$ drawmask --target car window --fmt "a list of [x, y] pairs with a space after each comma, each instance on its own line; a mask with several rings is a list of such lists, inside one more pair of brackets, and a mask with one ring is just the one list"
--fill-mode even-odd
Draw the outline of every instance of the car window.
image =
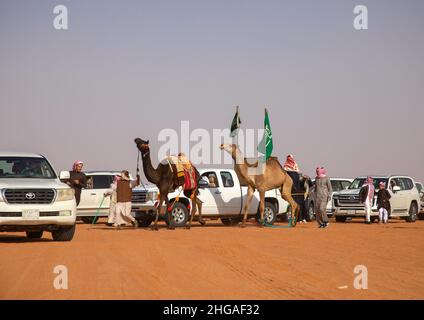
[[110, 175], [94, 175], [93, 177], [92, 175], [93, 185], [93, 189], [109, 189], [112, 182], [112, 176]]
[[401, 180], [403, 181], [405, 188], [405, 190], [412, 190], [414, 186], [414, 185], [411, 179], [407, 178], [402, 178]]
[[421, 192], [423, 188], [421, 184], [420, 183], [416, 183], [416, 187], [417, 187], [419, 193], [421, 193]]
[[331, 180], [331, 183], [332, 189], [335, 193], [336, 192], [340, 191], [342, 188], [340, 181], [336, 180]]
[[[359, 189], [365, 184], [366, 180], [366, 178], [357, 178], [349, 185], [349, 189]], [[375, 178], [373, 179], [374, 183], [373, 183], [376, 190], [378, 190], [380, 181], [381, 182], [385, 182], [383, 183], [387, 184], [387, 179], [385, 178]]]
[[406, 190], [406, 187], [405, 187], [403, 179], [399, 178], [393, 178], [390, 183], [390, 187], [393, 191], [393, 187], [397, 186], [401, 189], [399, 190]]
[[0, 178], [39, 178], [47, 179], [56, 178], [55, 173], [49, 164], [46, 159], [42, 158], [22, 157], [0, 157]]
[[221, 172], [221, 177], [223, 184], [224, 187], [234, 187], [234, 181], [230, 172]]
[[341, 185], [343, 190], [347, 188], [347, 186], [348, 188], [351, 182], [349, 181], [341, 181]]
[[209, 184], [208, 188], [217, 188], [219, 187], [219, 183], [215, 172], [206, 172], [201, 175], [202, 179], [204, 177], [208, 180]]

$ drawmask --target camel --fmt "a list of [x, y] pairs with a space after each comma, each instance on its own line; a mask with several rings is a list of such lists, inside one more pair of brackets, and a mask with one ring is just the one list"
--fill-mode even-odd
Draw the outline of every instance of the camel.
[[245, 227], [247, 217], [247, 213], [253, 197], [254, 191], [257, 189], [260, 195], [260, 204], [259, 208], [261, 219], [260, 223], [263, 223], [264, 219], [265, 196], [265, 192], [276, 188], [280, 188], [282, 198], [288, 202], [292, 209], [292, 226], [295, 227], [299, 211], [299, 207], [292, 197], [291, 193], [293, 182], [291, 178], [283, 168], [276, 157], [272, 157], [267, 161], [262, 174], [249, 175], [248, 171], [250, 167], [258, 167], [258, 162], [255, 164], [251, 164], [247, 162], [239, 148], [234, 144], [221, 144], [220, 149], [229, 153], [232, 157], [234, 161], [234, 169], [240, 179], [247, 183], [248, 189], [247, 199], [243, 209], [244, 214], [243, 218], [242, 227]]
[[[169, 204], [168, 193], [183, 185], [180, 184], [176, 184], [173, 173], [168, 163], [160, 163], [156, 169], [152, 165], [150, 154], [149, 142], [136, 137], [135, 142], [137, 147], [141, 153], [144, 173], [148, 181], [156, 185], [159, 190], [160, 199], [156, 211], [156, 215], [153, 230], [158, 230], [157, 224], [163, 203], [165, 202], [167, 208], [169, 208]], [[203, 226], [205, 223], [202, 218], [201, 213], [202, 202], [197, 198], [198, 190], [196, 186], [196, 189], [190, 190], [184, 190], [184, 195], [192, 199], [192, 207], [190, 220], [187, 228], [190, 229], [195, 214], [199, 209], [199, 221]], [[193, 165], [196, 175], [196, 181], [198, 182], [200, 178], [200, 174]], [[167, 228], [174, 229], [170, 222]], [[171, 213], [168, 212], [169, 221], [171, 221]]]

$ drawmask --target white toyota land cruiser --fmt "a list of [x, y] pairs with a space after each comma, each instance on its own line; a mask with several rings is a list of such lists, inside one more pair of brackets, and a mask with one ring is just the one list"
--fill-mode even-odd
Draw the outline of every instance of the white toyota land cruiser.
[[[390, 217], [398, 217], [404, 219], [408, 222], [416, 222], [420, 201], [419, 193], [412, 178], [407, 176], [373, 176], [376, 193], [378, 189], [379, 182], [384, 182], [388, 188], [391, 195], [390, 203], [391, 207]], [[333, 195], [333, 203], [335, 210], [335, 217], [337, 222], [345, 222], [348, 217], [365, 217], [364, 205], [360, 203], [359, 196], [360, 190], [367, 178], [364, 176], [355, 179], [347, 190], [343, 190]], [[378, 219], [378, 213], [376, 200], [377, 196], [375, 194], [374, 198], [371, 216], [371, 220], [374, 221]]]
[[52, 167], [46, 158], [38, 154], [16, 153], [0, 153], [0, 231], [21, 232], [26, 232], [28, 238], [41, 238], [44, 231], [51, 232], [54, 240], [59, 241], [71, 241], [75, 233], [76, 205], [73, 189], [60, 181]]

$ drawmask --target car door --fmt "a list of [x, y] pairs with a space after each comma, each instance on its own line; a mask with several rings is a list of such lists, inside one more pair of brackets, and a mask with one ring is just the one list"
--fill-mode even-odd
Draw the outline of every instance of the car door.
[[78, 207], [79, 210], [85, 211], [92, 208], [96, 206], [97, 202], [97, 194], [93, 188], [93, 175], [86, 175], [87, 179], [87, 184], [86, 188], [82, 189], [81, 194], [81, 198], [80, 203]]
[[235, 187], [235, 179], [238, 177], [233, 177], [232, 173], [228, 171], [223, 170], [219, 172], [221, 182], [221, 186], [219, 190], [220, 192], [219, 197], [217, 197], [218, 208], [219, 208], [221, 214], [232, 214], [232, 215], [240, 213], [240, 209], [242, 205], [241, 190]]
[[410, 206], [413, 198], [416, 197], [417, 191], [417, 189], [416, 189], [413, 181], [409, 178], [402, 178], [405, 188], [404, 194], [405, 198], [405, 206], [404, 208], [406, 212], [409, 212]]
[[207, 215], [215, 215], [219, 214], [218, 204], [216, 200], [220, 193], [219, 188], [219, 182], [218, 177], [215, 171], [208, 171], [201, 174], [202, 179], [208, 180], [209, 186], [204, 188], [199, 188], [199, 193], [198, 198], [203, 202], [202, 207], [202, 214]]
[[[392, 213], [396, 214], [397, 213], [401, 213], [405, 211], [407, 206], [406, 204], [407, 200], [406, 189], [404, 182], [402, 178], [392, 178], [389, 183], [389, 188], [391, 192], [392, 197], [390, 201], [392, 209]], [[393, 189], [396, 185], [397, 186], [401, 189], [400, 190], [395, 192]]]
[[110, 207], [110, 197], [104, 197], [104, 193], [108, 190], [110, 189], [110, 185], [111, 185], [113, 181], [114, 175], [106, 174], [102, 174], [100, 175], [93, 175], [93, 185], [92, 194], [95, 194], [95, 204], [94, 209], [96, 209], [96, 211], [99, 207], [103, 213], [108, 211]]

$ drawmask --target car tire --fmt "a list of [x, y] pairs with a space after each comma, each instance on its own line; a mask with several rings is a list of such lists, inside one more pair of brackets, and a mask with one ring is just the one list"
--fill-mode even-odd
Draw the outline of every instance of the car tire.
[[43, 232], [44, 231], [27, 231], [26, 233], [26, 237], [30, 239], [38, 239], [42, 238]]
[[89, 216], [87, 217], [81, 217], [81, 221], [82, 219], [83, 223], [88, 224], [92, 224], [95, 219], [97, 220], [96, 217], [93, 217]]
[[341, 216], [336, 216], [335, 219], [336, 222], [340, 222], [342, 223], [346, 222], [347, 217]]
[[234, 217], [224, 218], [220, 218], [221, 221], [224, 225], [229, 226], [234, 226], [242, 222], [243, 218], [242, 216], [238, 217]]
[[379, 218], [379, 217], [372, 216], [374, 217], [370, 217], [371, 224], [372, 223], [378, 222]]
[[69, 227], [61, 227], [60, 229], [53, 231], [52, 232], [52, 236], [54, 241], [70, 241], [72, 240], [75, 233], [76, 227], [74, 224], [73, 226]]
[[[275, 223], [277, 214], [277, 210], [274, 204], [270, 202], [266, 201], [265, 200], [264, 217], [264, 222], [268, 225], [272, 225]], [[260, 215], [259, 211], [256, 215], [256, 221], [259, 222], [260, 222]]]
[[167, 225], [176, 228], [186, 227], [185, 226], [189, 218], [189, 211], [188, 209], [183, 203], [179, 202], [169, 203], [172, 209], [171, 212], [171, 221], [169, 221], [169, 213], [168, 209], [166, 209], [165, 216], [165, 221]]
[[412, 203], [410, 207], [409, 214], [409, 215], [406, 219], [406, 221], [410, 223], [414, 223], [417, 219], [418, 209], [417, 205], [414, 203]]
[[151, 224], [155, 219], [156, 218], [147, 216], [145, 217], [137, 218], [138, 223], [139, 227], [149, 227]]

